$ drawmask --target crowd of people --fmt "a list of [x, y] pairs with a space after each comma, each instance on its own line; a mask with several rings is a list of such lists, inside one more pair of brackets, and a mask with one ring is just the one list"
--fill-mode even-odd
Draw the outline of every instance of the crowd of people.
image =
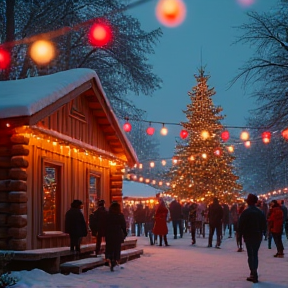
[[[101, 242], [105, 238], [106, 246], [105, 257], [112, 272], [120, 259], [121, 245], [127, 235], [148, 237], [150, 245], [169, 246], [167, 237], [168, 231], [168, 223], [171, 222], [174, 239], [182, 238], [184, 233], [191, 233], [191, 245], [196, 245], [196, 233], [205, 236], [205, 225], [209, 224], [208, 248], [213, 247], [213, 238], [216, 231], [216, 239], [215, 248], [221, 249], [221, 242], [225, 234], [230, 238], [235, 236], [238, 253], [244, 251], [243, 243], [245, 243], [250, 271], [250, 275], [246, 280], [258, 283], [258, 251], [262, 240], [267, 241], [269, 250], [271, 247], [271, 241], [274, 240], [277, 251], [274, 257], [284, 258], [284, 249], [282, 241], [282, 235], [288, 236], [288, 229], [287, 208], [283, 201], [272, 200], [268, 205], [264, 200], [259, 200], [257, 196], [250, 193], [244, 203], [236, 203], [230, 206], [226, 203], [219, 203], [218, 199], [214, 198], [212, 203], [208, 205], [188, 202], [183, 204], [176, 199], [168, 203], [163, 198], [159, 198], [159, 203], [155, 206], [144, 206], [141, 202], [134, 206], [125, 206], [122, 211], [119, 203], [113, 201], [107, 211], [104, 200], [98, 201], [98, 208], [89, 217], [89, 226], [96, 239], [95, 256], [100, 253]], [[65, 225], [66, 232], [70, 234], [71, 251], [80, 251], [81, 238], [87, 236], [87, 229], [83, 214], [81, 213], [82, 201], [74, 200], [69, 211], [66, 212]]]

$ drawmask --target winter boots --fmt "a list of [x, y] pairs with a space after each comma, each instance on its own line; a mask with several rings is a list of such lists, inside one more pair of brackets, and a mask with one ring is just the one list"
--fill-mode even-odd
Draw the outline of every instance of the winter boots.
[[257, 270], [251, 270], [251, 272], [249, 278], [248, 276], [246, 280], [254, 283], [258, 283], [258, 277]]
[[258, 277], [257, 270], [252, 270], [249, 277], [247, 277], [247, 281], [250, 281], [254, 283], [258, 283]]

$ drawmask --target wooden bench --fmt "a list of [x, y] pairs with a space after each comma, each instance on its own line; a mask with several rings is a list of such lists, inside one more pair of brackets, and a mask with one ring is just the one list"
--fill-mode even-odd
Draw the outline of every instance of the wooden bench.
[[[93, 257], [95, 258], [87, 258], [79, 260], [62, 263], [60, 266], [60, 269], [61, 273], [66, 274], [72, 273], [77, 274], [79, 274], [85, 271], [95, 268], [99, 266], [103, 266], [105, 263], [105, 259], [102, 257], [96, 258], [98, 257]], [[121, 253], [120, 263], [124, 263], [128, 261], [133, 259], [138, 258], [143, 254], [143, 250], [141, 249], [128, 249], [126, 250], [122, 250]]]
[[[0, 254], [5, 254], [13, 252], [14, 254], [12, 261], [8, 264], [8, 268], [12, 271], [27, 270], [31, 270], [36, 268], [41, 269], [51, 274], [60, 272], [60, 264], [68, 261], [75, 260], [76, 255], [70, 251], [70, 247], [57, 247], [53, 248], [46, 248], [29, 250], [19, 251], [4, 250], [0, 250]], [[80, 254], [76, 256], [80, 258], [85, 258], [89, 257], [91, 253], [95, 251], [95, 243], [81, 245]], [[126, 239], [122, 245], [121, 249], [124, 250], [128, 249], [135, 248], [137, 244], [137, 239], [132, 238], [130, 239]], [[100, 252], [102, 253], [105, 251], [106, 243], [102, 242]]]

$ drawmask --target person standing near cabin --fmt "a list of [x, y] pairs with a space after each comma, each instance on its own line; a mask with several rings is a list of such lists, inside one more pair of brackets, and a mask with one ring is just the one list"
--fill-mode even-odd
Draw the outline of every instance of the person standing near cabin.
[[105, 201], [101, 199], [98, 203], [98, 207], [89, 217], [89, 225], [92, 232], [92, 235], [96, 237], [96, 245], [95, 252], [96, 258], [98, 254], [99, 255], [102, 240], [105, 236], [105, 232], [106, 224], [105, 224], [108, 211], [106, 210], [105, 205]]
[[121, 243], [123, 243], [127, 235], [126, 224], [125, 218], [123, 213], [121, 213], [121, 208], [119, 202], [112, 202], [109, 209], [106, 219], [106, 223], [105, 236], [106, 244], [105, 257], [109, 264], [111, 272], [114, 271], [114, 267], [119, 263], [121, 254]]
[[87, 235], [87, 229], [85, 220], [83, 214], [81, 210], [83, 207], [83, 205], [82, 201], [78, 200], [74, 200], [71, 204], [71, 208], [66, 212], [65, 217], [65, 232], [69, 234], [70, 238], [70, 251], [73, 251], [80, 252], [80, 245], [82, 237], [88, 236]]

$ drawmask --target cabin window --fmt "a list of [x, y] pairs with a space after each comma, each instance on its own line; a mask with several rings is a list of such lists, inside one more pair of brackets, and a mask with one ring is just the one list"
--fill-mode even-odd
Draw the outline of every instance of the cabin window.
[[89, 174], [89, 187], [88, 191], [89, 197], [89, 214], [93, 212], [97, 207], [97, 204], [100, 199], [101, 195], [100, 187], [100, 182], [101, 178], [99, 174]]
[[50, 231], [55, 231], [60, 230], [60, 222], [61, 218], [59, 208], [60, 210], [61, 193], [60, 184], [61, 166], [56, 165], [44, 162], [43, 181], [43, 224], [42, 229], [44, 233]]

